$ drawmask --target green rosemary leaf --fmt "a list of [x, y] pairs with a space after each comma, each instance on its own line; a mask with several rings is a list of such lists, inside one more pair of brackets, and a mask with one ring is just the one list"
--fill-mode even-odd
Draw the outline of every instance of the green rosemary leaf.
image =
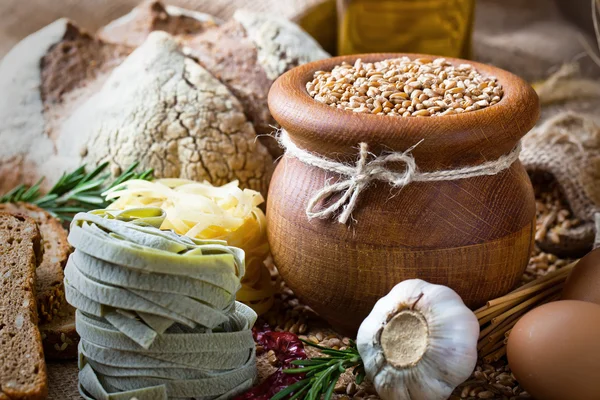
[[0, 197], [0, 203], [17, 202], [27, 202], [32, 203], [46, 210], [54, 216], [63, 221], [70, 221], [75, 213], [88, 211], [99, 208], [105, 208], [109, 205], [102, 193], [114, 185], [132, 179], [142, 179], [149, 180], [153, 179], [153, 170], [149, 169], [139, 174], [135, 172], [138, 163], [133, 164], [118, 178], [114, 182], [110, 183], [110, 173], [105, 172], [109, 164], [105, 162], [86, 174], [86, 165], [81, 166], [70, 173], [65, 172], [45, 196], [40, 193], [41, 184], [43, 179], [30, 187], [22, 184], [15, 187]]
[[355, 381], [356, 385], [361, 385], [365, 378], [365, 374], [364, 373], [360, 373], [356, 375], [356, 377]]
[[92, 191], [94, 189], [101, 187], [104, 182], [105, 181], [101, 179], [97, 179], [99, 180], [87, 181], [84, 183], [78, 185], [68, 193], [69, 197], [76, 194], [86, 192]]
[[304, 393], [310, 389], [310, 387], [307, 381], [307, 383], [305, 386], [292, 396], [291, 396], [289, 400], [296, 400], [300, 398]]
[[59, 196], [55, 194], [47, 194], [36, 200], [35, 200], [31, 202], [39, 207], [44, 208], [52, 207], [55, 203], [55, 201], [58, 197]]
[[309, 367], [301, 368], [287, 369], [283, 371], [284, 373], [289, 374], [298, 374], [307, 373], [314, 370], [323, 369], [323, 368], [329, 366], [326, 364], [320, 364], [318, 365], [311, 366]]
[[332, 356], [333, 357], [337, 357], [352, 356], [353, 354], [354, 353], [344, 351], [329, 349], [322, 349], [321, 352], [326, 355]]
[[336, 350], [318, 345], [312, 342], [302, 339], [300, 339], [303, 343], [323, 351], [323, 352], [326, 351], [330, 353], [335, 353], [343, 356], [353, 352], [350, 350]]
[[154, 171], [153, 169], [150, 169], [140, 174], [141, 175], [137, 178], [143, 180], [147, 180], [151, 178], [152, 178]]
[[332, 373], [338, 368], [335, 365], [330, 367], [324, 371], [317, 377], [315, 377], [315, 380], [312, 386], [307, 395], [307, 400], [317, 400], [322, 392], [323, 387], [325, 382], [329, 382], [329, 378]]
[[110, 188], [131, 179], [131, 178], [136, 176], [135, 171], [135, 170], [139, 164], [138, 162], [135, 162], [121, 174], [109, 187]]
[[[281, 391], [274, 397], [270, 400], [278, 400], [295, 393], [290, 399], [316, 400], [318, 399], [331, 400], [335, 386], [338, 381], [340, 376], [349, 368], [353, 368], [353, 372], [357, 385], [363, 382], [365, 376], [363, 363], [355, 343], [351, 341], [349, 347], [344, 350], [335, 350], [314, 344], [310, 342], [302, 341], [306, 344], [320, 349], [322, 353], [329, 354], [329, 357], [315, 357], [308, 360], [297, 360], [292, 362], [292, 365], [301, 367], [284, 370], [283, 372], [289, 374], [294, 374], [305, 373], [305, 379], [302, 380]], [[302, 390], [297, 391], [300, 387]]]
[[[82, 179], [80, 183], [82, 184], [88, 182], [93, 179], [95, 178], [108, 167], [109, 163], [110, 162], [104, 162], [96, 167], [93, 171], [89, 173]], [[107, 178], [103, 178], [102, 181], [103, 181]], [[83, 170], [85, 170], [85, 166], [84, 165]]]
[[364, 381], [365, 375], [364, 365], [361, 363], [355, 367], [352, 372], [356, 377], [355, 376], [355, 381], [357, 385], [359, 385]]
[[282, 390], [272, 397], [271, 400], [280, 400], [284, 398], [299, 389], [309, 385], [310, 381], [308, 380], [302, 380], [293, 384]]
[[325, 392], [324, 396], [324, 400], [331, 400], [335, 386], [338, 380], [340, 375], [345, 371], [343, 370], [340, 372], [336, 372], [332, 377], [326, 392]]
[[81, 195], [77, 194], [77, 195], [70, 196], [70, 200], [73, 200], [78, 202], [85, 203], [93, 205], [100, 205], [104, 204], [104, 199], [100, 197], [91, 196], [85, 195]]
[[7, 202], [11, 202], [11, 199], [15, 198], [17, 194], [25, 188], [25, 185], [21, 184], [12, 189], [1, 197], [0, 198], [0, 202], [3, 203]]
[[64, 173], [56, 184], [50, 189], [49, 194], [56, 194], [60, 196], [74, 188], [78, 184], [85, 175], [85, 165], [80, 167], [76, 170], [70, 174]]
[[40, 196], [39, 191], [43, 178], [39, 180], [39, 181], [24, 192], [21, 197], [22, 201], [28, 202], [29, 201], [37, 198]]
[[[306, 360], [295, 360], [291, 362], [292, 365], [305, 366], [318, 365], [322, 365], [322, 358], [321, 360], [313, 359], [310, 359]], [[324, 360], [328, 361], [331, 359], [326, 359]]]
[[58, 213], [71, 213], [75, 214], [79, 212], [85, 212], [89, 211], [89, 208], [85, 207], [57, 207], [55, 208], [50, 208], [53, 212]]

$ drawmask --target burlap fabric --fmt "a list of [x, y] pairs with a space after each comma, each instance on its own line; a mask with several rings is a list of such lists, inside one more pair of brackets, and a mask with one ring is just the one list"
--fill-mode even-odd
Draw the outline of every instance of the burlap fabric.
[[600, 212], [600, 130], [597, 124], [600, 120], [600, 84], [596, 79], [600, 74], [600, 69], [585, 52], [584, 40], [592, 46], [596, 46], [596, 39], [585, 35], [583, 30], [565, 20], [555, 3], [545, 0], [485, 0], [479, 2], [474, 40], [475, 54], [478, 60], [496, 65], [513, 72], [533, 82], [549, 79], [543, 83], [536, 85], [542, 105], [542, 117], [536, 128], [524, 138], [521, 160], [530, 173], [549, 173], [555, 178], [575, 216], [583, 222], [578, 226], [557, 231], [560, 241], [545, 239], [538, 244], [543, 250], [564, 256], [580, 255], [590, 249], [594, 239], [594, 213]]
[[49, 391], [48, 400], [82, 400], [77, 388], [78, 382], [78, 371], [77, 362], [72, 362], [52, 363], [48, 363], [47, 366], [49, 385]]

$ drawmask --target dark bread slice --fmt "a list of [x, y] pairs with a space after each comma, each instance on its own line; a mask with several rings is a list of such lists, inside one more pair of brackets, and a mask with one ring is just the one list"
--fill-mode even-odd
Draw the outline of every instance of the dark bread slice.
[[76, 359], [78, 350], [79, 336], [76, 331], [75, 322], [75, 308], [70, 305], [65, 301], [57, 316], [50, 322], [39, 325], [44, 349], [44, 353], [46, 360], [63, 360]]
[[63, 283], [64, 275], [63, 271], [70, 253], [71, 249], [67, 239], [67, 233], [58, 220], [42, 209], [32, 204], [24, 203], [6, 203], [0, 205], [0, 212], [23, 215], [32, 219], [37, 223], [42, 237], [44, 252], [36, 272], [36, 293], [39, 323], [50, 322], [58, 312], [64, 302], [64, 287]]
[[26, 217], [0, 213], [0, 383], [0, 398], [36, 400], [46, 398], [48, 390], [46, 364], [45, 366], [41, 337], [37, 324], [38, 323], [35, 294], [36, 253], [41, 253], [41, 236], [35, 221]]

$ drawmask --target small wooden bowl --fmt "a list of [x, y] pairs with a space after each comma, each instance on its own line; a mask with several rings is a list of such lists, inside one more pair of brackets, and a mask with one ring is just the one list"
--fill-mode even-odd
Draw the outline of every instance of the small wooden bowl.
[[[343, 225], [334, 220], [308, 220], [305, 210], [309, 200], [332, 174], [306, 164], [285, 155], [277, 167], [270, 185], [267, 207], [268, 235], [275, 262], [283, 278], [298, 297], [340, 331], [351, 334], [356, 331], [377, 300], [399, 282], [413, 277], [453, 288], [471, 308], [509, 292], [521, 278], [533, 248], [535, 227], [535, 200], [529, 177], [519, 161], [500, 174], [453, 181], [412, 183], [400, 190], [393, 190], [387, 183], [377, 182], [361, 193], [358, 206], [353, 213], [354, 223]], [[429, 171], [477, 165], [509, 153], [535, 124], [539, 116], [539, 105], [536, 93], [525, 81], [503, 70], [470, 61], [447, 58], [452, 64], [470, 63], [483, 74], [497, 77], [505, 92], [499, 104], [476, 111], [440, 117], [394, 117], [355, 113], [330, 107], [314, 100], [306, 91], [306, 84], [317, 70], [329, 70], [344, 61], [352, 63], [358, 58], [368, 62], [404, 56], [415, 58], [432, 56], [412, 54], [369, 54], [338, 57], [302, 65], [281, 76], [273, 85], [269, 94], [269, 105], [272, 115], [298, 146], [326, 157], [356, 162], [358, 144], [365, 141], [376, 155], [385, 150], [403, 151], [425, 139], [412, 153], [420, 170]]]

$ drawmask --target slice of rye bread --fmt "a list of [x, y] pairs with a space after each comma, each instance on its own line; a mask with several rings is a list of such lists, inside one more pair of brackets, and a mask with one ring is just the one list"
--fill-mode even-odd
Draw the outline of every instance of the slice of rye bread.
[[37, 264], [36, 255], [41, 254], [41, 236], [34, 220], [23, 216], [0, 213], [0, 392], [0, 399], [24, 399], [31, 400], [44, 399], [48, 392], [46, 367], [44, 357], [41, 337], [37, 324], [38, 323], [35, 294], [35, 272]]
[[76, 359], [78, 352], [79, 335], [77, 334], [75, 324], [75, 308], [70, 305], [65, 301], [57, 316], [50, 322], [39, 325], [46, 360], [63, 360]]
[[67, 233], [58, 220], [42, 209], [32, 204], [26, 203], [6, 203], [0, 205], [0, 212], [23, 215], [32, 219], [38, 224], [42, 239], [44, 252], [36, 272], [36, 293], [38, 313], [40, 323], [50, 322], [59, 311], [64, 303], [64, 287], [63, 283], [64, 275], [63, 271], [70, 253], [71, 249], [67, 239]]

